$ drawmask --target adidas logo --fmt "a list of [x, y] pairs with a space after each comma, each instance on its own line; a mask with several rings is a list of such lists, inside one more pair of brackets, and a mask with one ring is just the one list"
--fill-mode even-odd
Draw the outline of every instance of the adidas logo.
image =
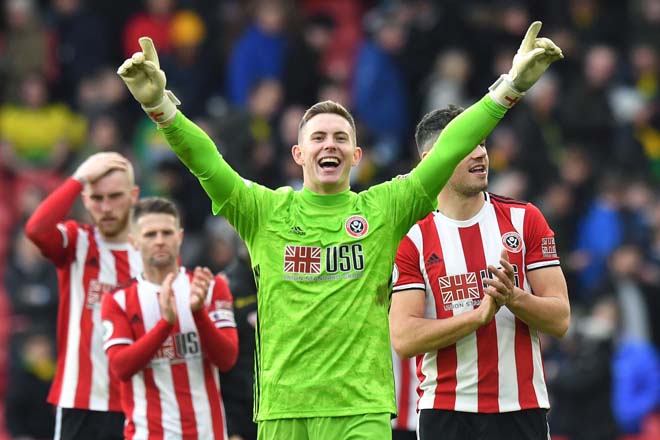
[[139, 314], [133, 314], [133, 315], [130, 321], [130, 324], [138, 324], [142, 322], [142, 321], [138, 315]]
[[100, 266], [96, 257], [93, 256], [89, 258], [86, 263], [89, 266], [96, 267]]
[[300, 227], [296, 226], [295, 226], [290, 229], [290, 231], [291, 233], [302, 236], [306, 235], [306, 231], [305, 233]]
[[434, 253], [432, 253], [430, 257], [427, 259], [426, 264], [427, 265], [432, 265], [441, 263], [443, 261]]

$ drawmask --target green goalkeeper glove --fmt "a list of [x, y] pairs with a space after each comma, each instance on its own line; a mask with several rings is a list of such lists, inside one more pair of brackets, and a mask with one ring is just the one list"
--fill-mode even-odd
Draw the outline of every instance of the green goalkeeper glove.
[[562, 50], [547, 38], [536, 38], [543, 24], [539, 21], [535, 21], [530, 26], [516, 54], [513, 59], [512, 66], [508, 74], [503, 74], [489, 89], [489, 96], [496, 102], [506, 108], [511, 108], [541, 76], [553, 62], [563, 58]]
[[148, 37], [140, 37], [139, 42], [143, 52], [137, 52], [130, 58], [126, 59], [116, 72], [122, 78], [131, 93], [151, 119], [161, 127], [165, 127], [174, 119], [177, 110], [176, 106], [181, 103], [172, 92], [165, 89], [166, 83], [166, 75], [160, 68], [158, 56], [152, 40]]

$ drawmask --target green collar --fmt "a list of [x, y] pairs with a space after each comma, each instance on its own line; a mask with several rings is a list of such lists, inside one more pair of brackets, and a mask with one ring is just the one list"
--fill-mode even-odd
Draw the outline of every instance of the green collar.
[[318, 194], [307, 188], [303, 188], [300, 192], [303, 201], [314, 205], [328, 207], [346, 205], [350, 198], [351, 193], [350, 188], [335, 194]]

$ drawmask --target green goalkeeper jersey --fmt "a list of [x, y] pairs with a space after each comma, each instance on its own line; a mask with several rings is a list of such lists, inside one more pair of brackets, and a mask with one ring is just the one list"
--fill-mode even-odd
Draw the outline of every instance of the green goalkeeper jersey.
[[255, 417], [257, 421], [286, 418], [339, 416], [371, 413], [396, 412], [388, 324], [391, 270], [398, 243], [413, 224], [433, 209], [436, 197], [458, 162], [483, 140], [504, 114], [504, 110], [486, 97], [464, 112], [447, 126], [433, 150], [410, 174], [356, 193], [349, 190], [333, 195], [319, 195], [307, 189], [295, 191], [288, 187], [272, 190], [241, 178], [222, 158], [208, 136], [180, 113], [164, 132], [172, 148], [198, 178], [212, 200], [214, 213], [223, 215], [236, 229], [248, 247], [258, 289], [258, 313], [255, 382]]

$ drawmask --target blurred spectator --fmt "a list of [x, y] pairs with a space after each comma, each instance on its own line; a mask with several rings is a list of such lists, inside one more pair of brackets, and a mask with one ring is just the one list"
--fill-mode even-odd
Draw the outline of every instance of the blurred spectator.
[[617, 440], [617, 431], [611, 407], [612, 374], [610, 361], [613, 351], [613, 341], [616, 324], [616, 311], [614, 303], [608, 300], [600, 300], [586, 316], [581, 317], [573, 314], [571, 329], [565, 338], [559, 341], [549, 339], [543, 342], [546, 378], [551, 395], [552, 409], [549, 413], [550, 430], [553, 436], [557, 435], [568, 440]]
[[126, 107], [126, 103], [133, 99], [127, 91], [122, 82], [116, 73], [116, 69], [108, 66], [104, 66], [96, 71], [94, 75], [86, 77], [78, 83], [76, 99], [78, 111], [90, 121], [100, 116], [110, 115], [118, 121], [123, 137], [129, 138], [129, 133], [134, 131], [138, 121], [145, 116], [141, 109], [132, 109]]
[[641, 433], [644, 419], [660, 406], [660, 357], [656, 348], [648, 342], [633, 340], [623, 340], [619, 345], [613, 359], [614, 388], [612, 398], [615, 416], [620, 429], [623, 433], [636, 435]]
[[369, 2], [350, 0], [301, 0], [302, 6], [307, 15], [323, 14], [332, 17], [335, 27], [332, 41], [325, 54], [321, 63], [323, 75], [340, 83], [346, 82], [354, 69], [355, 55], [362, 36], [362, 16], [365, 11], [365, 3], [374, 3]]
[[18, 319], [15, 320], [14, 332], [25, 330], [37, 326], [47, 331], [49, 335], [54, 335], [56, 328], [56, 320], [58, 304], [58, 284], [57, 275], [54, 268], [41, 254], [40, 250], [21, 232], [15, 235], [5, 275], [5, 286], [11, 300], [13, 312]]
[[562, 105], [561, 122], [567, 138], [580, 143], [588, 148], [594, 153], [600, 155], [604, 160], [612, 151], [612, 145], [614, 117], [612, 111], [608, 87], [613, 79], [618, 60], [616, 52], [611, 47], [603, 45], [590, 47], [584, 57], [583, 74], [581, 78], [577, 78], [571, 82], [569, 90]]
[[[255, 331], [257, 320], [257, 288], [248, 253], [244, 245], [235, 241], [238, 237], [234, 231], [234, 239], [236, 246], [236, 258], [226, 267], [224, 272], [229, 281], [229, 285], [234, 298], [234, 314], [239, 337], [239, 353], [236, 365], [231, 371], [221, 374], [221, 383], [227, 419], [227, 428], [230, 439], [243, 440], [256, 440], [257, 427], [253, 420], [253, 393], [245, 391], [253, 390], [254, 378], [253, 372], [255, 344]], [[230, 230], [225, 230], [223, 234], [227, 240], [232, 240]]]
[[107, 151], [116, 151], [125, 156], [131, 160], [132, 152], [130, 146], [126, 144], [123, 139], [118, 120], [113, 115], [102, 115], [91, 121], [87, 139], [87, 143], [86, 147], [80, 154], [83, 158], [98, 152]]
[[653, 344], [653, 329], [651, 325], [653, 313], [649, 307], [658, 303], [654, 299], [660, 286], [657, 274], [650, 272], [649, 265], [645, 263], [642, 251], [636, 244], [624, 244], [616, 249], [609, 258], [609, 268], [607, 280], [602, 287], [602, 293], [614, 298], [617, 312], [617, 331], [618, 341], [613, 360], [613, 372], [614, 384], [612, 401], [615, 416], [622, 432], [629, 434], [640, 434], [644, 418], [660, 405], [660, 358], [657, 346]]
[[153, 41], [160, 55], [168, 54], [171, 50], [170, 29], [170, 24], [175, 7], [176, 0], [143, 0], [145, 10], [132, 15], [126, 22], [122, 36], [123, 46], [123, 53], [126, 58], [141, 50], [139, 43], [139, 38], [143, 36], [149, 36]]
[[436, 59], [434, 68], [430, 73], [427, 79], [427, 84], [424, 88], [425, 99], [423, 112], [426, 113], [438, 108], [443, 108], [451, 104], [463, 107], [467, 107], [470, 101], [466, 87], [469, 79], [471, 65], [468, 54], [464, 50], [450, 49], [438, 55]]
[[589, 302], [597, 292], [595, 288], [605, 274], [607, 257], [622, 243], [624, 236], [624, 225], [621, 213], [621, 203], [622, 189], [618, 179], [611, 174], [603, 177], [595, 200], [590, 206], [585, 216], [580, 221], [577, 227], [575, 252], [572, 259], [578, 271], [579, 288], [573, 299]]
[[[287, 157], [291, 154], [291, 146], [298, 144], [298, 134], [299, 122], [304, 114], [305, 108], [301, 106], [289, 106], [283, 110], [279, 121], [278, 130], [279, 149], [278, 156]], [[281, 164], [282, 170], [283, 185], [292, 187], [295, 190], [302, 189], [303, 183], [302, 169], [293, 160], [282, 160]]]
[[21, 97], [21, 91], [25, 78], [35, 72], [44, 78], [52, 81], [56, 74], [53, 50], [53, 44], [52, 35], [43, 22], [36, 0], [6, 0], [3, 4], [6, 23], [6, 31], [1, 49], [2, 61], [3, 94], [6, 101], [14, 103], [18, 102]]
[[195, 118], [203, 116], [206, 110], [206, 102], [213, 88], [212, 69], [212, 55], [205, 50], [206, 24], [198, 14], [190, 10], [185, 10], [174, 13], [170, 25], [170, 40], [172, 51], [169, 55], [163, 56], [161, 60], [161, 66], [167, 73], [168, 86], [182, 102], [182, 108], [188, 117]]
[[4, 142], [8, 143], [10, 147], [10, 163], [16, 168], [41, 168], [53, 170], [61, 170], [72, 152], [80, 148], [84, 142], [86, 130], [86, 120], [74, 113], [64, 104], [49, 102], [47, 85], [43, 76], [37, 73], [32, 73], [24, 77], [20, 86], [21, 98], [20, 104], [16, 105], [7, 104], [0, 107], [0, 133]]
[[396, 57], [405, 44], [406, 38], [406, 30], [396, 19], [394, 11], [375, 9], [365, 19], [365, 25], [371, 36], [361, 46], [357, 56], [352, 91], [352, 102], [355, 116], [367, 127], [374, 139], [375, 158], [380, 166], [387, 167], [399, 158], [408, 133], [409, 111], [406, 83]]
[[317, 100], [323, 76], [321, 62], [325, 52], [335, 37], [335, 23], [329, 15], [317, 14], [307, 18], [303, 24], [303, 28], [300, 35], [295, 38], [288, 47], [284, 65], [283, 81], [284, 93], [284, 101], [286, 105], [301, 105], [307, 108], [314, 104]]
[[254, 19], [236, 43], [230, 56], [228, 65], [226, 91], [230, 103], [242, 108], [247, 105], [250, 93], [261, 80], [268, 79], [280, 80], [283, 72], [287, 46], [287, 40], [285, 34], [288, 16], [288, 12], [286, 0], [257, 0], [254, 5], [253, 13]]
[[15, 440], [44, 440], [53, 438], [55, 420], [53, 407], [46, 402], [47, 395], [55, 370], [54, 346], [47, 332], [34, 331], [23, 334], [17, 344], [20, 348], [18, 357], [14, 359], [14, 364], [11, 369], [6, 399], [6, 412], [7, 428]]
[[562, 148], [564, 148], [564, 139], [561, 127], [557, 120], [557, 97], [559, 89], [558, 79], [552, 75], [545, 75], [528, 92], [520, 109], [516, 112], [512, 123], [516, 137], [520, 143], [520, 148], [514, 162], [517, 167], [526, 171], [529, 180], [528, 183], [529, 197], [536, 198], [549, 183], [557, 179], [558, 167]]
[[272, 79], [262, 79], [254, 84], [250, 92], [245, 109], [237, 109], [228, 113], [218, 121], [218, 138], [220, 151], [227, 161], [242, 177], [251, 180], [258, 181], [262, 184], [272, 188], [279, 187], [282, 181], [279, 170], [279, 163], [281, 156], [276, 153], [276, 141], [274, 129], [276, 125], [277, 112], [280, 108], [282, 99], [282, 85], [280, 81]]
[[98, 69], [107, 64], [108, 58], [108, 48], [104, 23], [82, 0], [52, 0], [52, 24], [57, 42], [57, 49], [56, 53], [58, 70], [57, 93], [56, 97], [72, 106], [75, 104], [76, 89], [79, 82], [83, 79], [95, 73]]

